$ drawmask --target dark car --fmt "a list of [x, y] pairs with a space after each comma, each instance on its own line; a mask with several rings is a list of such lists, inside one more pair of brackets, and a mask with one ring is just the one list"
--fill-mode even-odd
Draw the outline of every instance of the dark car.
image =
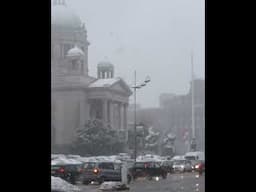
[[173, 173], [173, 161], [169, 160], [165, 160], [167, 161], [163, 161], [161, 164], [162, 167], [169, 173]]
[[[83, 184], [88, 184], [92, 182], [97, 182], [100, 184], [104, 182], [105, 181], [121, 181], [121, 168], [122, 164], [121, 163], [111, 162], [86, 162], [84, 165], [82, 177]], [[131, 176], [128, 174], [127, 173], [128, 183], [131, 181]]]
[[151, 177], [161, 177], [164, 179], [166, 179], [168, 172], [164, 167], [162, 167], [160, 162], [143, 161], [141, 162], [136, 162], [132, 168], [130, 168], [130, 172], [134, 180], [140, 177], [145, 177], [151, 179], [153, 178]]
[[82, 169], [83, 164], [58, 164], [54, 165], [51, 165], [51, 175], [53, 176], [62, 178], [62, 179], [67, 181], [72, 184], [76, 184], [76, 183], [79, 179], [83, 170]]

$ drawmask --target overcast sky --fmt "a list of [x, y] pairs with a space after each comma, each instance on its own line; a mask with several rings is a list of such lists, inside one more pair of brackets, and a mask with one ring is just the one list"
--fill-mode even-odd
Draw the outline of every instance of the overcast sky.
[[[87, 27], [88, 39], [91, 44], [89, 47], [89, 72], [91, 76], [96, 76], [97, 63], [107, 57], [110, 62], [114, 64], [115, 68], [115, 76], [120, 76], [129, 84], [134, 83], [134, 70], [136, 70], [138, 82], [142, 82], [148, 74], [151, 78], [151, 82], [145, 87], [139, 90], [137, 94], [137, 101], [143, 107], [158, 107], [159, 103], [159, 94], [166, 93], [187, 94], [189, 87], [189, 82], [191, 79], [191, 62], [190, 54], [192, 49], [194, 53], [194, 72], [196, 77], [200, 78], [204, 78], [205, 64], [205, 6], [204, 0], [66, 0], [67, 5], [73, 9], [80, 17]], [[133, 103], [133, 96], [131, 96], [130, 103]]]

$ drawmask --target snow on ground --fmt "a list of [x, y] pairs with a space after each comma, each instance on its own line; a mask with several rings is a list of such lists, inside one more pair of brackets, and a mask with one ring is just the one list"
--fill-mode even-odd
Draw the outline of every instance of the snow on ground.
[[127, 187], [126, 185], [121, 183], [122, 182], [105, 182], [101, 184], [99, 188], [99, 190], [103, 191], [107, 191], [112, 190], [110, 191], [118, 189], [120, 190], [123, 189], [123, 190], [128, 189], [128, 185]]
[[51, 176], [51, 190], [53, 191], [68, 192], [77, 192], [82, 190], [80, 188], [69, 183], [58, 177]]

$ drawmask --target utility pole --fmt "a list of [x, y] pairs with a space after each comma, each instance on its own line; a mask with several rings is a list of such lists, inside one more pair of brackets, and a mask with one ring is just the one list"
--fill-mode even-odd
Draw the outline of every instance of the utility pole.
[[134, 136], [135, 141], [133, 142], [135, 142], [134, 146], [135, 144], [134, 149], [134, 159], [136, 163], [137, 153], [137, 132], [136, 117], [136, 88], [137, 90], [136, 81], [136, 70], [134, 73], [134, 130], [135, 138]]
[[192, 117], [192, 135], [191, 146], [190, 150], [195, 151], [196, 149], [196, 144], [195, 127], [195, 116], [194, 99], [194, 74], [193, 57], [193, 52], [191, 52], [191, 80], [192, 78], [191, 83], [191, 98], [192, 106], [191, 104], [192, 109], [191, 113]]

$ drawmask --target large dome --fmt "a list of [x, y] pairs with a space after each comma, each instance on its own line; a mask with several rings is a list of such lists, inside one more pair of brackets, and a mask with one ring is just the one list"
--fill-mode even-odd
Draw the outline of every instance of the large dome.
[[51, 19], [51, 24], [57, 26], [57, 27], [66, 28], [77, 28], [81, 27], [81, 21], [79, 17], [69, 8], [64, 4], [56, 4], [52, 6]]

